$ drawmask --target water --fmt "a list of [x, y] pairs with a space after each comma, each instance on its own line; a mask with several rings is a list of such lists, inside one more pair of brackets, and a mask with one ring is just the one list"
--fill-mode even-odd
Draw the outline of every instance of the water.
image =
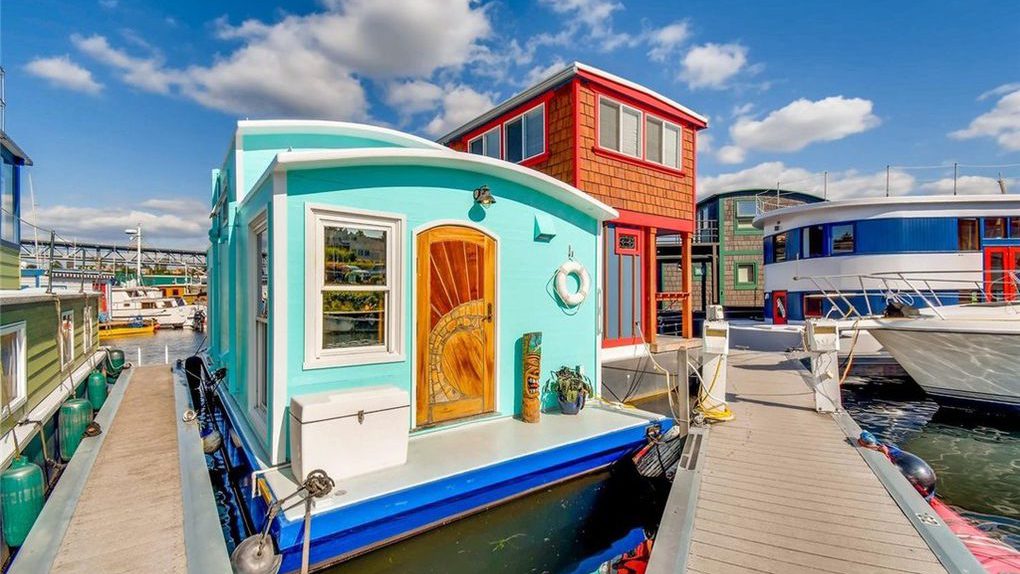
[[894, 443], [928, 462], [938, 475], [937, 495], [980, 528], [1016, 548], [1020, 548], [1020, 426], [1012, 419], [943, 408], [929, 398], [909, 379], [849, 378], [843, 389], [844, 406], [862, 428], [872, 431], [882, 440]]
[[170, 363], [174, 363], [178, 358], [182, 359], [194, 354], [201, 348], [205, 346], [206, 338], [206, 333], [185, 329], [175, 330], [157, 330], [153, 335], [142, 335], [105, 339], [100, 344], [123, 350], [127, 361], [138, 363], [138, 350], [141, 349], [141, 365], [161, 364], [165, 362], [165, 350], [168, 350]]

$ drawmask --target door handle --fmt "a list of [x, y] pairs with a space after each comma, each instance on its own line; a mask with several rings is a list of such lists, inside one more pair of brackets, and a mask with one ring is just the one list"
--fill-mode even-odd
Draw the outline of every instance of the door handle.
[[490, 324], [493, 320], [493, 304], [491, 303], [487, 303], [487, 312], [485, 317], [484, 320], [490, 322]]

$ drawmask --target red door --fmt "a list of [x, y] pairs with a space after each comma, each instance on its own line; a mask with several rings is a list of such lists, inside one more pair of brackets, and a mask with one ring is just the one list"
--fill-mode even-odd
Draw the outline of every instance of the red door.
[[773, 291], [771, 299], [772, 301], [772, 312], [773, 324], [780, 325], [785, 325], [788, 321], [788, 307], [787, 303], [788, 299], [787, 295], [787, 291]]
[[1020, 273], [1020, 246], [998, 246], [984, 248], [984, 284], [986, 300], [991, 301], [1011, 301], [1017, 298], [1018, 290], [1017, 280]]

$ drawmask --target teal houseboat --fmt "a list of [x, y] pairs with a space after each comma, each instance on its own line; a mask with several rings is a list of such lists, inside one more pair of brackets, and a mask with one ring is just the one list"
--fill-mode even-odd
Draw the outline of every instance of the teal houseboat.
[[[266, 526], [283, 558], [283, 571], [296, 570], [302, 555], [304, 505], [267, 517], [266, 508], [296, 491], [312, 469], [324, 469], [337, 485], [327, 496], [313, 500], [309, 561], [323, 566], [554, 482], [605, 466], [643, 442], [650, 426], [664, 422], [655, 415], [602, 403], [595, 395], [577, 416], [561, 415], [556, 396], [545, 388], [551, 372], [565, 366], [592, 379], [592, 389], [600, 389], [600, 307], [596, 285], [602, 284], [602, 224], [617, 217], [616, 210], [550, 176], [498, 159], [455, 151], [415, 136], [379, 127], [326, 121], [240, 121], [221, 169], [213, 170], [209, 291], [210, 345], [203, 385], [212, 385], [226, 415], [220, 423], [228, 459], [255, 529]], [[539, 386], [543, 411], [537, 424], [521, 421], [522, 405]], [[533, 356], [521, 350], [527, 333], [541, 333], [540, 377]]]

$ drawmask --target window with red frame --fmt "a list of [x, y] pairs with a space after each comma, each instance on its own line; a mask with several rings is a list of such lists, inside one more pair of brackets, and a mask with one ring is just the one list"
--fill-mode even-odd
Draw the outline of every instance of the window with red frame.
[[615, 253], [618, 255], [638, 255], [640, 245], [639, 232], [636, 230], [621, 229], [617, 227], [615, 247]]

